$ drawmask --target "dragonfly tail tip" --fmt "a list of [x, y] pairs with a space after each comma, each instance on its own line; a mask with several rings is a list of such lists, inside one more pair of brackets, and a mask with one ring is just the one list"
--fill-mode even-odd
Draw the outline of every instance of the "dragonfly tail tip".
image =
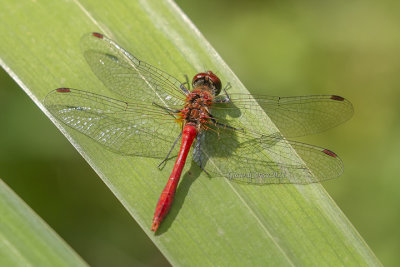
[[153, 221], [152, 228], [151, 226], [151, 231], [156, 232], [159, 226], [160, 222], [156, 221]]

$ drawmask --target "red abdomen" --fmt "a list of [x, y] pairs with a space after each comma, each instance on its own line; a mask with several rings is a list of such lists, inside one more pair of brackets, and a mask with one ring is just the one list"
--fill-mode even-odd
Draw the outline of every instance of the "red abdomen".
[[184, 127], [182, 135], [182, 141], [179, 153], [177, 158], [173, 169], [167, 184], [162, 192], [156, 207], [155, 213], [153, 219], [153, 223], [151, 229], [154, 233], [158, 229], [159, 225], [165, 217], [169, 211], [173, 201], [176, 189], [180, 179], [182, 171], [186, 161], [188, 153], [193, 142], [193, 141], [197, 134], [197, 130], [195, 125], [191, 123], [187, 123]]

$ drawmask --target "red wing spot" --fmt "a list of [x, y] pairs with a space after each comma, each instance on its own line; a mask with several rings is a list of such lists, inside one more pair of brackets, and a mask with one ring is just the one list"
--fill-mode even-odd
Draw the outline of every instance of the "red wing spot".
[[104, 35], [96, 32], [93, 32], [92, 35], [93, 36], [98, 38], [103, 39]]
[[340, 96], [334, 95], [332, 95], [331, 98], [332, 100], [343, 101], [344, 101], [344, 98]]
[[62, 93], [66, 93], [70, 92], [70, 89], [68, 88], [60, 88], [56, 89], [57, 92]]
[[337, 156], [335, 153], [327, 149], [324, 149], [322, 152], [332, 157], [336, 158]]

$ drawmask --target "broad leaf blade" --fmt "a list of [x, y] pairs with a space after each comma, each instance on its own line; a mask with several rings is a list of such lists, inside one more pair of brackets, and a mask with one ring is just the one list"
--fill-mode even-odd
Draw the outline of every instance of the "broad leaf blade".
[[[54, 121], [95, 170], [169, 260], [172, 264], [189, 265], [310, 265], [380, 265], [378, 260], [322, 187], [318, 184], [303, 186], [285, 185], [257, 186], [233, 184], [222, 178], [209, 178], [200, 171], [196, 164], [188, 162], [190, 172], [186, 172], [179, 187], [173, 208], [156, 236], [149, 230], [155, 205], [171, 169], [170, 163], [161, 172], [156, 168], [158, 161], [144, 158], [124, 157], [108, 151], [91, 140]], [[198, 31], [172, 2], [150, 3], [146, 1], [112, 1], [102, 2], [91, 0], [84, 1], [58, 2], [48, 0], [35, 2], [27, 1], [23, 4], [6, 1], [1, 12], [2, 22], [0, 29], [3, 39], [0, 48], [1, 63], [45, 112], [42, 101], [49, 91], [58, 87], [69, 87], [88, 90], [108, 96], [113, 96], [91, 72], [84, 60], [79, 48], [80, 37], [87, 32], [96, 31], [103, 32], [133, 54], [179, 78], [184, 74], [193, 75], [205, 68], [217, 71], [223, 82], [229, 81], [234, 85], [233, 92], [248, 92]], [[274, 125], [265, 117], [265, 124], [264, 128], [275, 130]]]
[[47, 225], [1, 180], [0, 181], [0, 212], [1, 216], [0, 229], [0, 266], [87, 266], [85, 262]]

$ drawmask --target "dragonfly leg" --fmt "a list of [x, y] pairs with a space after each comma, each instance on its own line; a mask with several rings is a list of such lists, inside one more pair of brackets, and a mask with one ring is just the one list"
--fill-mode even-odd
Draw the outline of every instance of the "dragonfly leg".
[[166, 107], [160, 105], [154, 102], [152, 102], [152, 104], [168, 112], [168, 113], [172, 115], [173, 114], [177, 114], [181, 112], [178, 110], [172, 110]]
[[[184, 94], [188, 95], [190, 92], [190, 84], [188, 76], [185, 73], [184, 77], [185, 75], [185, 79], [186, 81], [180, 85], [180, 87], [184, 93]], [[185, 86], [186, 84], [187, 88]]]
[[227, 82], [226, 86], [223, 88], [223, 90], [228, 97], [229, 97], [227, 93], [227, 89], [228, 90], [233, 87], [231, 86], [230, 82]]
[[224, 88], [223, 87], [224, 94], [225, 95], [221, 97], [214, 100], [214, 103], [230, 103], [231, 101], [231, 99], [228, 93], [227, 94], [227, 90], [231, 88], [232, 87], [230, 83], [228, 82]]
[[[200, 149], [201, 143], [201, 135], [199, 135], [201, 134], [197, 135], [196, 140], [197, 138], [196, 146], [196, 150], [201, 151]], [[210, 175], [203, 167], [201, 156], [198, 158], [198, 162], [197, 162], [203, 172], [205, 172], [209, 177]], [[198, 154], [201, 155], [201, 154], [202, 153]]]
[[[200, 165], [201, 170], [209, 176], [211, 175], [204, 169], [202, 165]], [[200, 163], [201, 163], [201, 162], [200, 161]]]
[[166, 157], [164, 159], [158, 166], [158, 168], [161, 168], [161, 164], [162, 166], [168, 159], [171, 153], [179, 139], [182, 137], [182, 133], [181, 131], [178, 137], [174, 142]]
[[215, 118], [211, 116], [211, 113], [210, 115], [210, 119], [214, 124], [216, 126], [219, 128], [228, 129], [240, 131], [244, 131], [244, 129], [242, 128], [238, 128], [230, 126], [230, 125], [217, 122]]

